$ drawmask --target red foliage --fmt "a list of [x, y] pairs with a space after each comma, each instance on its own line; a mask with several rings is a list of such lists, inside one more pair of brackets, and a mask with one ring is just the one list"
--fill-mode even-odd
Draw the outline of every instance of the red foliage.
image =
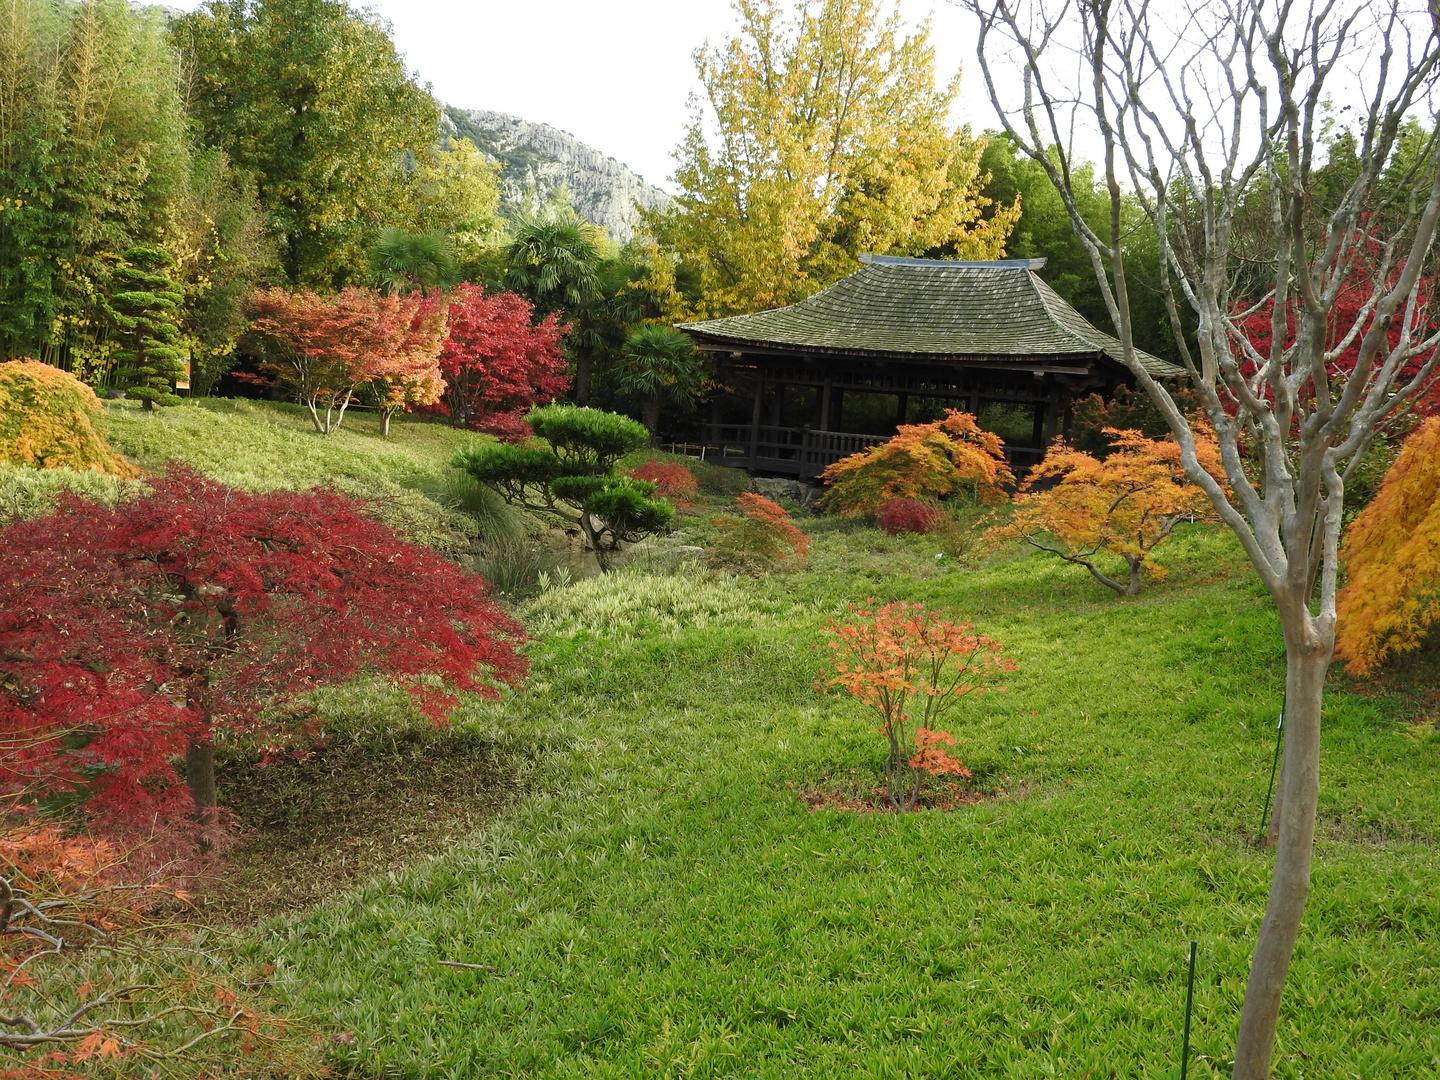
[[190, 744], [207, 744], [218, 731], [255, 740], [280, 739], [285, 729], [262, 706], [366, 670], [398, 679], [412, 692], [424, 714], [439, 722], [454, 701], [455, 688], [495, 695], [493, 681], [516, 683], [527, 665], [514, 646], [524, 631], [486, 599], [486, 584], [367, 515], [362, 505], [328, 491], [251, 493], [234, 490], [174, 465], [151, 483], [151, 493], [111, 508], [68, 495], [50, 515], [0, 528], [0, 744], [0, 786], [37, 792], [86, 789], [91, 810], [108, 826], [138, 827], [192, 810], [192, 799], [177, 777], [172, 760]]
[[532, 326], [532, 306], [520, 296], [506, 292], [486, 294], [481, 286], [463, 283], [446, 296], [432, 298], [427, 303], [448, 313], [449, 335], [440, 352], [440, 366], [447, 385], [441, 400], [426, 411], [449, 418], [453, 426], [485, 431], [507, 441], [522, 441], [532, 434], [522, 417], [534, 406], [546, 404], [567, 390], [570, 380], [560, 341], [569, 327], [561, 325], [553, 314]]
[[[293, 293], [277, 288], [254, 291], [247, 299], [252, 335], [267, 347], [263, 369], [307, 404], [317, 431], [328, 434], [339, 426], [356, 387], [376, 381], [386, 416], [408, 404], [428, 404], [436, 401], [443, 386], [435, 359], [445, 331], [443, 313], [427, 308], [419, 297], [403, 297], [350, 287], [335, 295], [322, 295], [306, 289]], [[323, 407], [326, 413], [323, 423], [318, 412]]]
[[794, 525], [784, 508], [774, 501], [754, 493], [743, 493], [736, 499], [741, 512], [741, 517], [725, 517], [712, 519], [721, 534], [714, 548], [720, 557], [736, 561], [757, 560], [762, 563], [781, 564], [792, 562], [795, 569], [803, 568], [807, 560], [810, 537]]
[[[1381, 254], [1379, 242], [1371, 239], [1363, 256], [1352, 266], [1328, 314], [1326, 349], [1332, 351], [1344, 343], [1344, 347], [1327, 365], [1330, 379], [1348, 379], [1355, 371], [1363, 338], [1370, 329], [1374, 316], [1367, 306], [1375, 294]], [[1437, 284], [1433, 278], [1421, 278], [1414, 317], [1407, 328], [1404, 306], [1386, 328], [1386, 343], [1377, 362], [1383, 362], [1385, 355], [1408, 343], [1410, 348], [1440, 330], [1433, 311]], [[1253, 348], [1264, 357], [1269, 355], [1273, 342], [1274, 300], [1268, 300], [1241, 323], [1241, 329]], [[1413, 411], [1420, 417], [1440, 415], [1440, 382], [1433, 381], [1413, 399]], [[1433, 348], [1418, 352], [1402, 364], [1395, 384], [1402, 387], [1415, 376], [1434, 352]], [[1292, 306], [1285, 314], [1285, 349], [1295, 345], [1295, 314]], [[1391, 287], [1403, 271], [1402, 264], [1391, 268], [1385, 287]], [[1241, 366], [1247, 378], [1257, 369], [1252, 359]]]
[[657, 494], [671, 502], [678, 509], [687, 509], [691, 504], [690, 499], [698, 493], [698, 483], [696, 477], [685, 465], [675, 462], [648, 461], [635, 468], [630, 474], [632, 478], [656, 484]]
[[927, 534], [942, 527], [948, 519], [939, 508], [916, 499], [903, 497], [890, 500], [882, 506], [877, 523], [883, 532], [893, 536], [903, 533]]

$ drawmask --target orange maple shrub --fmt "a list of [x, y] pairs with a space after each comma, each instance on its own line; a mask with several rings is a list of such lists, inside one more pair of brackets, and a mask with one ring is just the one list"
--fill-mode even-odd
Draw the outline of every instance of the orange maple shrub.
[[27, 359], [0, 363], [0, 464], [47, 468], [67, 468], [79, 471], [95, 470], [125, 479], [139, 476], [139, 470], [113, 451], [94, 421], [102, 414], [102, 405], [92, 389], [74, 376], [53, 366]]
[[950, 622], [947, 610], [927, 610], [923, 604], [896, 602], [876, 608], [851, 604], [852, 621], [841, 623], [831, 619], [826, 629], [834, 636], [829, 644], [836, 654], [832, 675], [822, 685], [847, 693], [876, 713], [881, 721], [880, 734], [887, 739], [885, 799], [895, 812], [909, 812], [920, 803], [925, 777], [952, 776], [969, 779], [972, 773], [947, 751], [957, 740], [937, 725], [945, 712], [963, 697], [1006, 688], [995, 684], [1001, 675], [1014, 670], [1014, 661], [1002, 656], [1000, 642], [975, 634], [973, 625]]
[[[1096, 580], [1123, 597], [1139, 593], [1145, 571], [1156, 580], [1166, 573], [1150, 556], [1180, 522], [1217, 519], [1208, 497], [1185, 477], [1179, 445], [1172, 439], [1148, 439], [1138, 432], [1106, 429], [1114, 451], [1102, 461], [1057, 440], [1022, 484], [1009, 520], [988, 530], [983, 540], [992, 544], [1006, 540], [1021, 540], [1088, 570]], [[1208, 473], [1224, 484], [1218, 448], [1214, 438], [1196, 430], [1197, 457]], [[1094, 559], [1103, 552], [1120, 557], [1129, 570], [1127, 582], [1115, 581], [1101, 570]]]
[[1345, 660], [1347, 672], [1355, 676], [1369, 675], [1389, 655], [1419, 648], [1428, 628], [1440, 620], [1440, 418], [1430, 418], [1409, 436], [1376, 495], [1350, 526], [1341, 554], [1349, 580], [1337, 597], [1337, 656]]
[[902, 425], [889, 441], [833, 463], [822, 473], [822, 480], [830, 486], [823, 502], [827, 511], [842, 517], [867, 517], [877, 515], [885, 504], [902, 497], [930, 503], [969, 489], [991, 506], [1005, 500], [1007, 487], [1015, 480], [1003, 456], [1003, 441], [996, 435], [980, 428], [972, 415], [949, 408], [943, 419], [926, 424]]
[[736, 500], [741, 513], [739, 517], [724, 517], [712, 519], [720, 534], [713, 550], [719, 561], [733, 565], [763, 564], [767, 566], [789, 565], [797, 569], [803, 568], [808, 558], [809, 536], [801, 531], [790, 519], [786, 510], [774, 501], [754, 493], [742, 493]]

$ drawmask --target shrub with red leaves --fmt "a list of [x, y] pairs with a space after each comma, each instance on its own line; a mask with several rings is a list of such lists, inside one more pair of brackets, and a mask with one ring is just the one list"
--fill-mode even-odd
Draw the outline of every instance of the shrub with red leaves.
[[669, 501], [679, 509], [687, 509], [691, 504], [691, 499], [698, 491], [698, 483], [694, 474], [683, 464], [676, 462], [669, 463], [652, 460], [644, 463], [632, 470], [630, 475], [634, 479], [650, 482], [656, 484], [656, 493]]
[[[262, 742], [285, 734], [266, 706], [364, 671], [391, 677], [408, 687], [425, 715], [441, 723], [460, 689], [495, 695], [497, 683], [516, 684], [527, 668], [516, 648], [523, 629], [487, 599], [488, 585], [367, 515], [363, 505], [328, 491], [252, 493], [235, 490], [174, 465], [150, 483], [150, 493], [111, 508], [69, 495], [47, 516], [0, 527], [0, 780], [0, 790], [35, 792], [81, 791], [100, 825], [124, 829], [173, 819], [214, 802], [213, 739], [220, 734]], [[177, 775], [173, 759], [184, 753], [189, 791]]]
[[567, 330], [553, 314], [532, 325], [532, 305], [514, 292], [486, 293], [481, 286], [463, 283], [447, 295], [430, 299], [426, 304], [445, 311], [450, 331], [440, 354], [440, 367], [447, 386], [438, 403], [424, 411], [448, 417], [453, 427], [468, 427], [495, 435], [506, 442], [523, 442], [533, 434], [523, 418], [534, 406], [547, 404], [567, 390], [571, 381], [560, 341]]
[[877, 520], [881, 530], [892, 536], [904, 533], [927, 534], [942, 528], [948, 519], [944, 512], [937, 507], [913, 498], [903, 497], [890, 500], [883, 505]]

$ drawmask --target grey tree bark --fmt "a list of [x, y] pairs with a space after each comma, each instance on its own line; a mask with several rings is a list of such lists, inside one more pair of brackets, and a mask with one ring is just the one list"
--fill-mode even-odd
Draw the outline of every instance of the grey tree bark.
[[[1276, 605], [1286, 648], [1286, 735], [1277, 809], [1274, 873], [1238, 1027], [1233, 1075], [1239, 1080], [1268, 1078], [1279, 1007], [1307, 896], [1318, 792], [1324, 678], [1335, 647], [1337, 567], [1344, 483], [1381, 422], [1431, 381], [1440, 341], [1421, 276], [1440, 219], [1440, 164], [1435, 130], [1411, 138], [1404, 160], [1398, 154], [1407, 120], [1434, 90], [1440, 66], [1440, 2], [1423, 18], [1397, 0], [1190, 0], [1181, 8], [1148, 0], [960, 0], [980, 21], [979, 61], [989, 93], [1008, 134], [1047, 171], [1068, 207], [1074, 228], [1088, 250], [1127, 365], [1168, 420], [1191, 480], [1201, 487], [1240, 542]], [[1168, 393], [1139, 363], [1133, 341], [1125, 258], [1127, 212], [1133, 205], [1147, 218], [1162, 259], [1161, 287], [1183, 361], [1217, 436], [1229, 491], [1199, 467], [1191, 427]], [[1354, 168], [1330, 204], [1322, 204], [1312, 184], [1322, 167], [1332, 99], [1356, 104]], [[1093, 229], [1080, 213], [1071, 136], [1077, 124], [1092, 132], [1100, 145], [1111, 211], [1108, 228]], [[1023, 90], [1008, 102], [991, 57], [1016, 56]], [[1359, 281], [1365, 297], [1351, 321], [1337, 325], [1337, 299]], [[1268, 311], [1272, 341], [1263, 349], [1250, 341], [1241, 324]], [[1182, 304], [1199, 324], [1192, 347], [1180, 325]], [[1264, 228], [1245, 233], [1247, 210], [1264, 209]], [[1338, 371], [1335, 361], [1356, 346], [1354, 371]], [[1244, 241], [1247, 274], [1235, 256]]]

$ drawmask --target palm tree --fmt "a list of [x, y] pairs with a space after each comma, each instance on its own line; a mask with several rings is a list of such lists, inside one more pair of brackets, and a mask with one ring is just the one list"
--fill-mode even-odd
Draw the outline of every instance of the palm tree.
[[591, 360], [595, 344], [583, 330], [595, 320], [595, 307], [604, 299], [599, 271], [604, 260], [602, 251], [603, 231], [570, 212], [541, 217], [525, 216], [517, 219], [505, 252], [506, 268], [502, 277], [503, 287], [527, 297], [534, 306], [537, 320], [555, 312], [582, 332], [577, 336], [573, 331], [568, 344], [576, 363], [575, 401], [583, 405], [588, 401]]
[[372, 280], [376, 286], [397, 294], [412, 292], [418, 288], [427, 296], [432, 289], [444, 289], [456, 284], [458, 265], [447, 239], [439, 233], [416, 233], [397, 228], [386, 228], [368, 253]]
[[621, 362], [615, 370], [616, 391], [641, 401], [642, 421], [655, 441], [662, 405], [687, 410], [693, 409], [703, 390], [704, 381], [701, 366], [690, 338], [681, 332], [665, 325], [645, 325], [636, 329], [627, 337]]

